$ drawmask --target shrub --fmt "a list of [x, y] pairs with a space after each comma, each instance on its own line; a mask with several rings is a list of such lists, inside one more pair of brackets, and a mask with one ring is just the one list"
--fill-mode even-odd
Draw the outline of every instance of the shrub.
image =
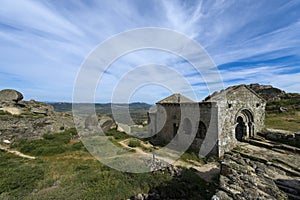
[[[68, 150], [68, 146], [67, 145], [65, 145], [69, 143], [72, 136], [71, 134], [75, 134], [75, 130], [67, 130], [65, 131], [60, 133], [52, 134], [45, 134], [43, 135], [43, 139], [37, 140], [22, 140], [18, 143], [18, 147], [22, 153], [31, 154], [31, 155], [40, 156], [48, 156], [66, 152]], [[70, 148], [80, 149], [80, 144], [76, 144], [73, 148], [73, 146]]]
[[128, 144], [129, 147], [133, 147], [133, 148], [137, 147], [141, 147], [141, 142], [138, 140], [134, 139], [130, 139], [129, 143]]
[[116, 129], [112, 129], [108, 131], [104, 134], [108, 136], [112, 136], [115, 138], [113, 139], [120, 140], [124, 140], [128, 138], [130, 138], [130, 136], [125, 133], [117, 131]]
[[43, 137], [45, 140], [50, 140], [54, 142], [67, 144], [68, 143], [70, 142], [71, 138], [71, 136], [69, 132], [67, 131], [63, 132], [54, 134], [44, 134]]
[[77, 128], [71, 128], [64, 131], [65, 134], [70, 134], [72, 136], [77, 136], [78, 134], [77, 130], [75, 129]]
[[37, 140], [33, 141], [29, 141], [22, 144], [20, 148], [20, 151], [24, 153], [29, 154], [36, 156], [48, 156], [57, 154], [65, 152], [67, 149], [67, 147], [60, 143], [57, 143], [45, 140]]
[[74, 151], [81, 150], [85, 149], [85, 148], [82, 142], [76, 142], [75, 144], [74, 142], [70, 148], [70, 150]]

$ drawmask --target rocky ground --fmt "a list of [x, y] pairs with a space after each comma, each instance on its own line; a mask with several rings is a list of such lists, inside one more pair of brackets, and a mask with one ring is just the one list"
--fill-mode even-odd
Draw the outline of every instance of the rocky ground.
[[[219, 190], [214, 197], [216, 199], [250, 199], [300, 199], [300, 157], [299, 153], [285, 150], [275, 147], [271, 149], [254, 145], [247, 143], [242, 143], [231, 152], [225, 154], [221, 164], [221, 173], [219, 183]], [[268, 141], [260, 142], [261, 143], [269, 143]]]
[[67, 113], [61, 113], [55, 112], [52, 106], [44, 103], [32, 100], [28, 101], [23, 101], [23, 96], [20, 92], [13, 90], [2, 90], [0, 93], [0, 117], [1, 121], [0, 126], [0, 137], [3, 141], [12, 142], [16, 138], [36, 139], [41, 138], [42, 135], [46, 133], [54, 133], [58, 132], [74, 127], [73, 119], [71, 115]]
[[[55, 112], [53, 106], [51, 105], [33, 100], [27, 101], [23, 101], [23, 96], [19, 91], [7, 89], [0, 91], [0, 143], [4, 141], [7, 143], [12, 143], [16, 138], [31, 139], [38, 139], [42, 138], [43, 134], [51, 134], [63, 131], [74, 127], [73, 117], [71, 112]], [[115, 125], [114, 121], [110, 118], [106, 116], [89, 116], [80, 126], [90, 129], [91, 127], [100, 125], [103, 130], [108, 130]]]

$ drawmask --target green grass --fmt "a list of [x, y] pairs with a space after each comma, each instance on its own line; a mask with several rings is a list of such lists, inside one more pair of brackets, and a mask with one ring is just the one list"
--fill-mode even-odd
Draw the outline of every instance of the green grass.
[[293, 98], [289, 98], [273, 101], [267, 103], [267, 110], [275, 110], [280, 107], [285, 107], [291, 109], [299, 109], [300, 102], [300, 98], [299, 94], [294, 93], [296, 94], [289, 93], [289, 95], [293, 96]]
[[43, 180], [45, 175], [46, 166], [44, 162], [40, 160], [34, 160], [30, 161], [19, 158], [11, 154], [2, 152], [1, 150], [0, 155], [0, 199], [6, 199], [6, 197], [10, 197], [9, 199], [22, 199], [22, 197], [27, 195], [37, 186], [39, 181]]
[[270, 128], [286, 130], [294, 132], [300, 131], [300, 113], [299, 111], [296, 111], [292, 112], [283, 113], [271, 114], [266, 114], [265, 123], [266, 128]]
[[[35, 150], [32, 152], [42, 152], [53, 146], [49, 142], [59, 144], [68, 150], [57, 154], [48, 153], [43, 154], [35, 160], [23, 159], [15, 156], [11, 154], [0, 151], [0, 199], [71, 199], [127, 199], [139, 193], [148, 193], [152, 188], [169, 196], [176, 195], [180, 198], [184, 192], [187, 199], [199, 199], [199, 195], [207, 197], [209, 199], [215, 188], [208, 185], [192, 171], [184, 171], [181, 177], [175, 178], [166, 173], [159, 172], [151, 173], [134, 174], [117, 171], [106, 166], [101, 163], [89, 154], [84, 148], [81, 142], [73, 143], [67, 143], [68, 134], [64, 133], [60, 133], [53, 136], [45, 135], [44, 139], [35, 144]], [[19, 144], [24, 148], [33, 147], [30, 141]], [[48, 141], [43, 145], [36, 145], [42, 141]]]

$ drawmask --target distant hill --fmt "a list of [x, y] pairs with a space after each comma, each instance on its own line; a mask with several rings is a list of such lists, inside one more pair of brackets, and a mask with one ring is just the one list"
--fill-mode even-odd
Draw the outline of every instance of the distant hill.
[[[72, 111], [72, 103], [62, 102], [52, 102], [47, 104], [51, 104], [54, 107], [55, 111], [59, 112], [63, 112]], [[150, 104], [139, 102], [133, 102], [135, 103], [130, 103], [129, 106], [130, 109], [146, 109], [148, 110], [151, 106]], [[111, 103], [97, 103], [95, 104], [96, 110], [106, 110], [111, 109], [112, 104]], [[128, 104], [124, 104], [126, 103], [122, 104], [113, 104], [115, 106], [128, 106]]]
[[[100, 103], [95, 104], [95, 109], [97, 114], [100, 115], [105, 115], [111, 117], [112, 117], [112, 106], [116, 106], [120, 108], [121, 111], [124, 111], [129, 105], [129, 111], [132, 118], [137, 124], [141, 124], [145, 121], [147, 120], [147, 113], [151, 105], [147, 104], [148, 103], [134, 102], [136, 103], [124, 104], [118, 104], [104, 103], [100, 104]], [[55, 111], [58, 112], [71, 112], [72, 110], [72, 103], [62, 103], [56, 102], [58, 103], [48, 103], [53, 106]], [[119, 115], [121, 114], [122, 116], [122, 113], [118, 113]]]
[[[300, 94], [296, 93], [289, 93], [285, 91], [270, 85], [261, 85], [256, 83], [254, 84], [246, 85], [257, 93], [267, 101], [267, 105], [266, 110], [269, 112], [281, 112], [285, 110], [291, 111], [292, 110], [296, 110], [300, 111]], [[130, 102], [129, 107], [131, 116], [135, 119], [140, 121], [147, 119], [147, 112], [151, 106], [150, 104], [139, 102], [131, 103]], [[96, 103], [95, 106], [97, 114], [106, 115], [111, 116], [111, 111], [112, 103]], [[72, 111], [72, 103], [65, 103], [57, 102], [55, 103], [48, 103], [53, 106], [55, 111], [60, 112], [65, 112]], [[128, 104], [113, 104], [113, 106], [123, 107], [127, 107]]]

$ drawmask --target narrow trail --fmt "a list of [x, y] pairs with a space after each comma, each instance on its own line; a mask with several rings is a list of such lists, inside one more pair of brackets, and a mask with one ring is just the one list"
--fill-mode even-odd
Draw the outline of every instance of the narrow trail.
[[12, 150], [7, 147], [0, 144], [0, 149], [5, 151], [16, 155], [23, 158], [31, 159], [35, 159], [37, 158], [32, 156], [26, 155], [16, 150]]
[[[202, 165], [197, 165], [178, 159], [178, 160], [174, 162], [172, 159], [165, 157], [160, 156], [156, 156], [156, 158], [162, 161], [169, 163], [173, 163], [172, 165], [179, 167], [177, 166], [179, 166], [187, 168], [192, 168], [197, 171], [197, 174], [203, 179], [208, 182], [213, 182], [213, 179], [220, 173], [220, 169], [218, 163], [210, 163]], [[119, 142], [122, 146], [128, 148], [135, 149], [137, 155], [142, 155], [146, 156], [150, 158], [152, 157], [152, 153], [143, 151], [142, 149], [137, 147], [133, 148], [128, 146], [127, 143], [128, 139]]]

